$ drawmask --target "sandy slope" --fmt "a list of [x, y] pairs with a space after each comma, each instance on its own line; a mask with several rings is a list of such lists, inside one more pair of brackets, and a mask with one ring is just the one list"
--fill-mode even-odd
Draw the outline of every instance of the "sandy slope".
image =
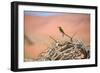
[[38, 54], [49, 46], [51, 42], [54, 42], [48, 37], [49, 35], [55, 38], [56, 39], [61, 39], [62, 37], [62, 36], [58, 29], [58, 26], [61, 26], [64, 30], [65, 32], [71, 36], [76, 32], [77, 32], [76, 36], [75, 37], [76, 39], [80, 39], [84, 41], [87, 44], [91, 43], [90, 42], [90, 15], [88, 14], [64, 14], [60, 15], [46, 16], [30, 16], [26, 15], [25, 18], [25, 34], [35, 43], [32, 45], [28, 45], [30, 44], [25, 43], [25, 57], [28, 58], [34, 58], [38, 56]]

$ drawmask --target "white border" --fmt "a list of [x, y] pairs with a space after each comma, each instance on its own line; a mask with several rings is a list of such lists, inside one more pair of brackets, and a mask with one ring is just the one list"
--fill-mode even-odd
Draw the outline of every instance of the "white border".
[[[82, 65], [91, 64], [95, 64], [95, 10], [93, 9], [88, 9], [72, 8], [68, 8], [54, 7], [38, 6], [31, 6], [23, 5], [19, 5], [18, 10], [18, 22], [19, 20], [18, 25], [19, 26], [18, 29], [19, 27], [18, 34], [18, 39], [19, 37], [18, 42], [19, 40], [18, 45], [19, 45], [18, 48], [18, 68], [30, 68], [43, 67], [58, 66], [63, 66], [67, 65], [65, 66], [78, 65]], [[61, 12], [76, 13], [87, 13], [91, 14], [91, 24], [90, 26], [91, 30], [90, 28], [91, 44], [90, 42], [91, 46], [91, 52], [90, 57], [91, 55], [90, 59], [80, 60], [73, 60], [57, 61], [53, 61], [37, 62], [24, 62], [24, 41], [23, 43], [24, 39], [23, 36], [24, 38], [24, 12], [25, 10], [30, 11], [41, 11], [56, 12]]]

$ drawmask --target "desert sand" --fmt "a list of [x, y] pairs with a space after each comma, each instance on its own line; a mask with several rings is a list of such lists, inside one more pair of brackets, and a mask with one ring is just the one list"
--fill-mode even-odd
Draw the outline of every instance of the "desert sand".
[[[25, 41], [25, 59], [37, 58], [38, 55], [43, 51], [48, 48], [53, 41], [54, 40], [52, 40], [48, 37], [51, 36], [55, 38], [56, 39], [62, 39], [62, 34], [59, 32], [58, 27], [61, 26], [64, 30], [64, 32], [71, 36], [75, 33], [77, 34], [74, 37], [74, 39], [79, 39], [81, 40], [88, 45], [90, 44], [90, 15], [88, 14], [76, 14], [72, 13], [74, 14], [70, 13], [59, 13], [61, 14], [53, 15], [46, 16], [36, 15], [27, 15], [27, 13], [24, 17], [25, 29], [24, 27], [25, 33], [26, 36], [27, 34], [27, 37], [34, 43], [32, 44], [31, 45], [26, 42], [28, 41]], [[63, 39], [66, 38], [64, 35]]]

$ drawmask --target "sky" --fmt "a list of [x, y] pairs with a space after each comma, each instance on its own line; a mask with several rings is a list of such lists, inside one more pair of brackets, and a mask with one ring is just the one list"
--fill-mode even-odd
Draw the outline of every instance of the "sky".
[[34, 11], [36, 12], [30, 11], [24, 11], [25, 16], [26, 15], [33, 16], [50, 16], [57, 15], [61, 15], [61, 13], [48, 12], [40, 12]]

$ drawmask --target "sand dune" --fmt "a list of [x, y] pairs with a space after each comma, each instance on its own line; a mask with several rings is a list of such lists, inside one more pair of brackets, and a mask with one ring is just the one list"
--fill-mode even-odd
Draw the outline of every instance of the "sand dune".
[[77, 32], [76, 36], [75, 37], [76, 39], [80, 39], [84, 41], [85, 43], [89, 44], [90, 42], [90, 15], [88, 14], [63, 14], [61, 15], [44, 16], [33, 16], [25, 15], [25, 34], [27, 34], [27, 36], [36, 44], [29, 46], [31, 45], [26, 45], [25, 43], [25, 57], [28, 58], [36, 58], [40, 52], [47, 48], [50, 44], [52, 41], [53, 40], [49, 39], [48, 35], [49, 37], [49, 35], [55, 38], [56, 39], [61, 39], [62, 37], [61, 33], [59, 32], [58, 27], [61, 26], [64, 30], [65, 32], [71, 36], [76, 32]]

